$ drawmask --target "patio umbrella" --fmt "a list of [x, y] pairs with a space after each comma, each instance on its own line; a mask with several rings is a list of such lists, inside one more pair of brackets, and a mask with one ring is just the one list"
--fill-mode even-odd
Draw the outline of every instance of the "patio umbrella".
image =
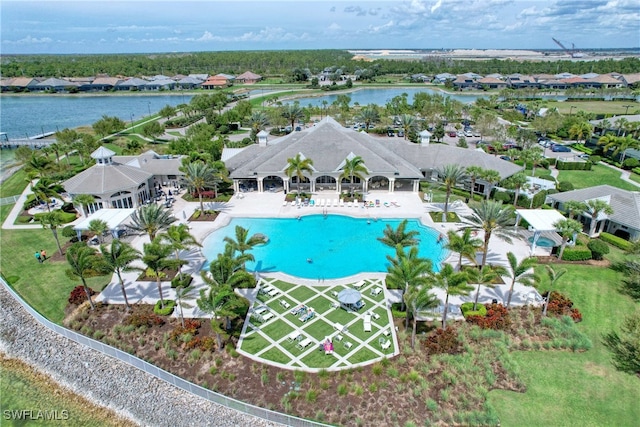
[[354, 289], [349, 288], [343, 290], [339, 292], [337, 298], [341, 305], [347, 308], [351, 308], [351, 309], [355, 308], [358, 303], [362, 298], [360, 292]]

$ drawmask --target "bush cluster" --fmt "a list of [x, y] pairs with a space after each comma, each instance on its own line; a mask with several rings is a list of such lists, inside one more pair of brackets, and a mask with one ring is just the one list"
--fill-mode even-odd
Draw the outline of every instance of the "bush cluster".
[[571, 182], [567, 181], [562, 181], [558, 183], [557, 188], [559, 192], [563, 192], [572, 191], [574, 190], [574, 186]]
[[171, 281], [171, 287], [174, 288], [180, 287], [187, 288], [191, 283], [193, 279], [192, 275], [187, 274], [183, 273], [175, 276]]
[[601, 240], [597, 239], [592, 239], [587, 246], [589, 250], [591, 250], [592, 255], [594, 260], [602, 260], [604, 256], [610, 252], [609, 246]]
[[[582, 319], [582, 314], [577, 308], [573, 308], [573, 302], [569, 298], [562, 294], [556, 291], [552, 291], [547, 310], [548, 313], [554, 314], [560, 316], [570, 316], [574, 322], [580, 322]], [[548, 293], [544, 293], [543, 297], [547, 297]]]
[[561, 170], [584, 170], [588, 171], [591, 170], [592, 164], [591, 162], [567, 162], [559, 160], [556, 163], [556, 169]]
[[592, 259], [592, 254], [588, 247], [577, 245], [574, 247], [567, 247], [563, 253], [562, 260], [569, 261], [584, 261]]
[[[61, 212], [58, 214], [62, 222], [66, 224], [67, 223], [74, 221], [76, 218], [76, 214], [74, 213], [65, 212]], [[38, 213], [34, 215], [34, 221], [40, 222], [39, 221], [42, 216], [47, 214], [49, 212], [44, 212], [42, 213]]]
[[450, 354], [455, 354], [461, 352], [461, 345], [458, 339], [458, 332], [453, 326], [446, 329], [439, 328], [431, 335], [427, 339], [425, 346], [429, 354], [441, 354], [445, 353]]
[[628, 170], [630, 170], [636, 168], [640, 166], [640, 162], [638, 159], [632, 158], [628, 158], [623, 161], [622, 165], [623, 169]]
[[466, 302], [461, 305], [461, 309], [462, 313], [465, 317], [470, 316], [485, 316], [487, 313], [487, 309], [485, 305], [481, 304], [477, 304], [477, 310], [473, 310], [474, 302]]
[[197, 114], [199, 115], [194, 115], [189, 117], [185, 116], [176, 117], [165, 122], [165, 128], [180, 128], [185, 127], [197, 122], [205, 116], [201, 114]]
[[631, 243], [624, 239], [609, 233], [601, 232], [599, 238], [603, 241], [623, 250], [629, 250]]
[[486, 316], [474, 315], [466, 316], [466, 321], [476, 325], [483, 329], [506, 330], [511, 326], [511, 320], [508, 311], [502, 304], [485, 304]]
[[[79, 285], [72, 290], [68, 299], [69, 304], [79, 305], [87, 301], [87, 296], [83, 286]], [[89, 288], [89, 292], [91, 296], [95, 295], [95, 291]]]
[[216, 346], [214, 337], [207, 336], [205, 337], [196, 337], [191, 340], [185, 344], [185, 349], [188, 350], [195, 349], [199, 349], [202, 351], [213, 351]]
[[134, 313], [125, 319], [124, 323], [136, 327], [145, 326], [149, 327], [156, 326], [160, 326], [164, 324], [164, 320], [158, 316], [152, 313]]
[[161, 316], [168, 316], [172, 314], [176, 304], [174, 300], [164, 300], [164, 308], [161, 307], [161, 302], [163, 301], [158, 300], [155, 305], [154, 308], [154, 313]]
[[198, 329], [201, 325], [200, 321], [196, 319], [184, 319], [185, 326], [179, 325], [172, 330], [170, 337], [171, 340], [176, 341], [183, 335], [188, 334], [192, 336], [196, 335]]

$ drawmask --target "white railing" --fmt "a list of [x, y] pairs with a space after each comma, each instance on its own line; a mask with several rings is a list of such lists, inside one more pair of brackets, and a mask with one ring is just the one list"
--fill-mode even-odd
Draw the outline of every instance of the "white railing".
[[17, 201], [20, 197], [20, 195], [15, 195], [17, 196], [12, 196], [8, 197], [0, 198], [0, 206], [2, 206], [16, 203]]
[[139, 369], [153, 376], [185, 391], [225, 407], [269, 421], [289, 426], [311, 427], [327, 425], [258, 407], [220, 394], [199, 386], [155, 366], [135, 356], [65, 328], [48, 320], [25, 302], [6, 282], [4, 278], [0, 278], [0, 282], [10, 294], [34, 319], [47, 328], [66, 338], [117, 359], [131, 366]]

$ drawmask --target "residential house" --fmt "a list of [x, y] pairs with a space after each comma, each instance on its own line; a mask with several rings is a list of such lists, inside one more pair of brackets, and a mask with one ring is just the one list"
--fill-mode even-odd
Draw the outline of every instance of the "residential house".
[[71, 82], [69, 80], [54, 78], [49, 78], [33, 86], [33, 90], [40, 91], [48, 91], [63, 92], [67, 92], [75, 90], [79, 90], [80, 85], [79, 83]]
[[476, 83], [482, 88], [486, 87], [490, 89], [503, 89], [508, 87], [507, 83], [497, 78], [488, 76], [477, 80]]
[[184, 77], [177, 81], [177, 86], [178, 88], [187, 89], [193, 89], [200, 88], [204, 80], [189, 76], [185, 77]]
[[[604, 200], [610, 205], [613, 211], [611, 215], [601, 214], [595, 219], [598, 223], [596, 229], [596, 235], [602, 232], [607, 232], [628, 240], [640, 239], [640, 191], [627, 191], [608, 185], [599, 185], [599, 186], [548, 195], [547, 200], [554, 208], [563, 210], [565, 202], [572, 201], [585, 202], [596, 199]], [[585, 231], [590, 231], [591, 217], [588, 212], [581, 214], [578, 218], [585, 226]]]
[[473, 89], [477, 89], [478, 85], [474, 79], [465, 75], [458, 75], [452, 83], [453, 87], [457, 90]]
[[140, 78], [131, 78], [117, 84], [116, 87], [117, 90], [123, 90], [136, 91], [143, 90], [148, 81]]
[[250, 71], [247, 71], [237, 76], [235, 80], [240, 83], [243, 84], [253, 84], [258, 82], [262, 80], [262, 76], [261, 76]]
[[529, 75], [524, 75], [518, 73], [507, 76], [507, 82], [511, 88], [516, 89], [531, 88], [535, 88], [539, 87], [539, 83], [535, 79], [535, 78]]
[[35, 89], [35, 87], [40, 81], [37, 79], [29, 77], [17, 77], [9, 79], [3, 81], [2, 91], [11, 91], [16, 92], [29, 91]]
[[230, 76], [223, 74], [218, 74], [208, 78], [205, 82], [203, 82], [201, 87], [204, 89], [211, 89], [222, 88], [230, 86], [233, 84], [233, 79], [229, 78], [234, 76]]
[[147, 82], [144, 86], [144, 90], [170, 90], [176, 88], [176, 82], [169, 78], [165, 79], [158, 79]]
[[115, 89], [117, 85], [124, 81], [123, 80], [115, 77], [98, 77], [92, 81], [90, 85], [90, 90], [97, 91], [109, 91]]

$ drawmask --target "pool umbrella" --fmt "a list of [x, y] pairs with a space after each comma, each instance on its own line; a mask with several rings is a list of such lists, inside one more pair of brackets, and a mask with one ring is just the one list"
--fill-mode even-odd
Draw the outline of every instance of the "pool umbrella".
[[360, 292], [354, 289], [349, 288], [343, 290], [339, 292], [337, 298], [340, 303], [342, 308], [346, 310], [358, 310], [360, 307], [360, 303], [362, 299]]

